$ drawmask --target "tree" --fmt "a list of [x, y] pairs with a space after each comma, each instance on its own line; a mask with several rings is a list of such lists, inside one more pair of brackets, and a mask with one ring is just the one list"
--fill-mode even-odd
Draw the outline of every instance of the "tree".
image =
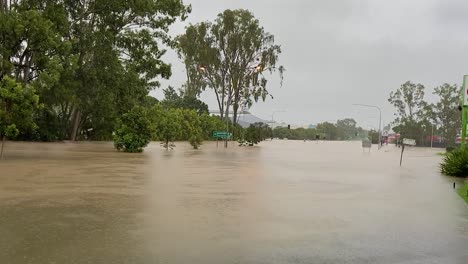
[[260, 122], [252, 124], [246, 129], [245, 133], [244, 140], [250, 144], [251, 146], [260, 142], [271, 136], [271, 132], [272, 132], [268, 125]]
[[173, 87], [169, 86], [168, 88], [164, 90], [165, 98], [162, 102], [163, 107], [168, 108], [178, 108], [195, 110], [199, 115], [204, 114], [209, 114], [208, 105], [200, 100], [193, 96], [185, 95], [180, 95], [175, 91]]
[[264, 101], [269, 94], [267, 88], [267, 80], [263, 73], [279, 71], [281, 80], [285, 69], [281, 66], [277, 68], [278, 57], [281, 52], [280, 46], [274, 44], [274, 36], [268, 33], [259, 25], [259, 21], [247, 10], [226, 10], [220, 14], [214, 23], [205, 22], [189, 26], [184, 34], [178, 37], [178, 54], [184, 61], [187, 73], [187, 82], [186, 87], [189, 93], [198, 94], [207, 86], [213, 89], [216, 96], [221, 117], [229, 118], [229, 110], [232, 105], [234, 111], [233, 122], [237, 123], [237, 114], [239, 107], [249, 107], [260, 98]]
[[5, 76], [0, 81], [0, 136], [2, 140], [2, 144], [0, 154], [1, 159], [3, 156], [3, 150], [6, 138], [15, 138], [22, 131], [36, 126], [33, 120], [33, 111], [40, 107], [39, 103], [39, 98], [34, 89], [30, 86], [25, 86], [17, 82], [13, 79]]
[[202, 128], [201, 121], [199, 116], [195, 110], [184, 109], [181, 111], [183, 120], [182, 125], [182, 129], [183, 133], [182, 138], [187, 139], [194, 149], [198, 149], [201, 144], [203, 140], [203, 133]]
[[204, 139], [208, 139], [212, 138], [213, 131], [220, 131], [225, 129], [226, 128], [226, 124], [220, 117], [216, 116], [211, 116], [207, 114], [202, 114], [200, 117], [201, 125]]
[[338, 135], [337, 127], [332, 123], [326, 122], [322, 123], [317, 124], [317, 128], [316, 129], [319, 134], [321, 134], [322, 137], [327, 139], [330, 140], [336, 140]]
[[291, 130], [285, 127], [275, 127], [273, 130], [273, 136], [278, 138], [281, 139], [287, 138], [288, 139], [292, 137], [292, 133]]
[[435, 95], [439, 96], [439, 101], [432, 106], [434, 113], [435, 124], [441, 125], [439, 130], [445, 140], [447, 146], [453, 146], [455, 143], [455, 139], [457, 135], [461, 128], [461, 124], [460, 113], [458, 109], [460, 98], [459, 94], [460, 88], [456, 85], [444, 84], [440, 86], [435, 88], [434, 93]]
[[428, 121], [430, 118], [430, 107], [424, 100], [424, 94], [425, 87], [421, 84], [414, 84], [408, 81], [400, 86], [395, 92], [391, 92], [388, 101], [397, 109], [396, 118], [394, 122], [396, 131], [400, 132], [405, 137], [413, 138], [420, 144], [424, 144], [424, 134], [427, 134]]
[[122, 150], [126, 152], [142, 152], [143, 148], [147, 146], [151, 139], [153, 131], [152, 125], [148, 116], [148, 110], [142, 107], [136, 106], [132, 110], [125, 114], [119, 119], [118, 124], [113, 137], [114, 145], [117, 150]]
[[[52, 29], [60, 38], [60, 48], [53, 48], [50, 54], [41, 51], [44, 56], [54, 63], [43, 72], [37, 71], [48, 76], [49, 82], [41, 82], [39, 91], [45, 105], [65, 127], [65, 134], [72, 140], [76, 140], [82, 131], [96, 131], [91, 135], [98, 139], [110, 137], [113, 125], [119, 116], [127, 112], [136, 105], [144, 102], [149, 91], [159, 86], [158, 78], [168, 78], [171, 74], [170, 65], [161, 60], [166, 50], [161, 49], [161, 43], [173, 48], [174, 44], [168, 33], [168, 27], [178, 18], [184, 19], [190, 10], [190, 6], [185, 6], [181, 0], [138, 0], [134, 1], [118, 0], [113, 1], [99, 0], [68, 1], [62, 0], [52, 1], [48, 0], [23, 0], [13, 7], [13, 11], [22, 14], [30, 10], [40, 14], [53, 25]], [[10, 61], [18, 61], [18, 55], [14, 55]]]
[[169, 143], [179, 138], [183, 135], [182, 132], [183, 127], [182, 126], [183, 119], [181, 109], [164, 109], [159, 105], [155, 105], [151, 110], [150, 117], [155, 127], [155, 137], [158, 139], [163, 141], [167, 150], [170, 147]]
[[347, 118], [342, 120], [338, 120], [336, 124], [338, 136], [339, 139], [344, 140], [349, 140], [355, 138], [357, 134], [357, 126], [356, 128], [357, 123], [354, 119], [350, 118]]
[[417, 121], [423, 109], [426, 104], [424, 100], [424, 94], [425, 87], [421, 84], [414, 84], [408, 81], [400, 86], [401, 87], [394, 92], [392, 91], [388, 100], [397, 110], [396, 116], [398, 121], [403, 122], [409, 121], [410, 122]]

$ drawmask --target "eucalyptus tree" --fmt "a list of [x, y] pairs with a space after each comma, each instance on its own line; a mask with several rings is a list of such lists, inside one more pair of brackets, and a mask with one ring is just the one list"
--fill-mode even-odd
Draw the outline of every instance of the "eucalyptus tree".
[[435, 122], [440, 126], [440, 131], [445, 139], [448, 146], [454, 145], [456, 136], [461, 128], [461, 122], [460, 113], [458, 109], [459, 104], [460, 100], [460, 88], [456, 85], [451, 85], [446, 83], [434, 89], [434, 94], [439, 96], [439, 100], [432, 107], [434, 115]]
[[279, 72], [282, 82], [284, 66], [277, 66], [281, 47], [275, 43], [273, 35], [265, 31], [253, 14], [247, 10], [240, 9], [238, 10], [226, 10], [218, 15], [217, 19], [213, 22], [205, 22], [188, 26], [185, 33], [178, 37], [178, 52], [185, 64], [187, 75], [186, 89], [193, 94], [198, 94], [207, 87], [211, 88], [215, 94], [221, 116], [228, 118], [231, 105], [234, 113], [233, 119], [234, 124], [237, 120], [237, 113], [240, 107], [249, 107], [260, 99], [265, 100], [269, 94], [267, 87], [268, 82], [265, 73]]
[[409, 81], [401, 85], [396, 91], [392, 91], [388, 100], [397, 110], [395, 114], [396, 118], [393, 122], [396, 126], [392, 129], [397, 132], [401, 132], [404, 137], [409, 137], [417, 140], [420, 145], [424, 140], [423, 136], [427, 134], [427, 130], [429, 129], [431, 117], [431, 106], [424, 100], [425, 92], [425, 87], [421, 84], [415, 84]]

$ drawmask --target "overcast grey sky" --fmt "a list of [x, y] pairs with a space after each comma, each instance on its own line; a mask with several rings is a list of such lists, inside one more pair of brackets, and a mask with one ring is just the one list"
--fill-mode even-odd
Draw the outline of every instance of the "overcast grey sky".
[[[269, 89], [274, 98], [255, 105], [249, 110], [261, 118], [270, 119], [273, 111], [284, 110], [285, 112], [275, 114], [275, 119], [300, 125], [335, 120], [348, 117], [355, 118], [362, 127], [376, 127], [378, 123], [378, 114], [377, 110], [355, 107], [352, 103], [373, 104], [383, 107], [383, 121], [387, 123], [393, 120], [394, 109], [387, 101], [389, 93], [408, 80], [424, 84], [427, 88], [426, 97], [433, 98], [431, 94], [434, 87], [443, 83], [461, 83], [463, 74], [468, 74], [468, 1], [458, 0], [293, 0], [286, 1], [274, 0], [185, 0], [185, 4], [192, 4], [193, 10], [186, 22], [178, 22], [172, 28], [171, 34], [176, 35], [182, 33], [187, 23], [195, 23], [207, 20], [213, 21], [217, 14], [226, 9], [234, 9], [243, 8], [252, 11], [265, 30], [275, 35], [275, 41], [283, 47], [279, 62], [287, 69], [282, 88], [277, 78], [271, 78]], [[163, 82], [162, 88], [168, 85], [179, 87], [185, 80], [184, 67], [173, 51], [168, 53], [165, 59], [173, 65], [173, 75], [170, 80]], [[208, 103], [211, 109], [216, 109], [216, 103], [211, 90], [206, 90], [201, 99]], [[162, 92], [156, 91], [155, 95], [159, 98]]]

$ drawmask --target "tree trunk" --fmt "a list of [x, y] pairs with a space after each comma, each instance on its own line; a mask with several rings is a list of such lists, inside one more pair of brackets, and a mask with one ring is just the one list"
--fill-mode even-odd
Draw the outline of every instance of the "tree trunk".
[[2, 12], [6, 12], [8, 9], [7, 0], [0, 0], [0, 11]]
[[6, 136], [2, 136], [2, 144], [0, 154], [0, 159], [3, 159], [3, 155], [4, 147], [6, 139]]
[[233, 124], [237, 124], [238, 114], [238, 109], [239, 107], [237, 103], [236, 102], [233, 106]]
[[81, 114], [79, 110], [75, 108], [75, 111], [73, 111], [72, 125], [72, 129], [70, 139], [72, 141], [76, 141], [78, 133], [79, 127], [79, 125], [81, 121]]

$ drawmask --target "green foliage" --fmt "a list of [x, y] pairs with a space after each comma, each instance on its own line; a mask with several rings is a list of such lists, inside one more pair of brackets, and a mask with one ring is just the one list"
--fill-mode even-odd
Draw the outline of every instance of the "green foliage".
[[205, 22], [188, 26], [185, 33], [177, 38], [179, 55], [184, 61], [187, 73], [186, 94], [197, 95], [208, 86], [213, 90], [218, 101], [219, 110], [222, 118], [227, 117], [231, 106], [234, 110], [233, 123], [237, 122], [237, 112], [239, 108], [248, 107], [260, 99], [265, 100], [269, 94], [267, 88], [267, 80], [263, 73], [279, 71], [281, 80], [284, 70], [283, 66], [277, 67], [278, 57], [281, 52], [280, 46], [275, 44], [273, 35], [264, 31], [259, 22], [250, 11], [239, 9], [241, 10], [226, 10], [218, 15], [217, 19], [213, 23]]
[[329, 140], [334, 140], [338, 139], [338, 129], [336, 125], [332, 123], [326, 122], [322, 123], [319, 123], [316, 128], [317, 131], [320, 136], [321, 134], [321, 138], [323, 138]]
[[380, 137], [379, 131], [374, 130], [370, 130], [368, 134], [368, 138], [371, 142], [373, 144], [379, 144], [379, 135]]
[[177, 94], [173, 87], [169, 87], [164, 90], [165, 98], [161, 103], [163, 107], [168, 108], [179, 108], [195, 110], [199, 115], [205, 114], [209, 114], [208, 105], [203, 102], [195, 97], [186, 95], [182, 96]]
[[397, 125], [392, 129], [396, 132], [400, 133], [403, 138], [414, 138], [419, 146], [429, 144], [425, 138], [425, 136], [431, 135], [432, 123], [434, 119], [434, 114], [432, 110], [432, 106], [427, 103], [424, 99], [425, 91], [425, 87], [421, 84], [414, 84], [408, 81], [400, 86], [396, 91], [391, 92], [388, 101], [397, 109], [396, 118], [393, 123]]
[[178, 139], [183, 136], [182, 126], [183, 118], [182, 110], [173, 108], [169, 109], [164, 109], [159, 105], [155, 105], [150, 111], [150, 117], [155, 127], [155, 138], [164, 142], [166, 147], [169, 148], [169, 143]]
[[458, 194], [462, 197], [467, 204], [468, 204], [468, 182], [465, 182], [465, 184], [457, 190]]
[[245, 132], [244, 139], [247, 142], [251, 145], [257, 144], [262, 141], [269, 137], [271, 137], [272, 131], [270, 127], [266, 124], [259, 122], [261, 123], [256, 123], [252, 124], [247, 128]]
[[211, 139], [213, 131], [222, 131], [226, 130], [226, 124], [220, 117], [216, 116], [211, 116], [207, 114], [202, 114], [200, 117], [201, 124], [203, 136], [204, 139]]
[[275, 127], [273, 130], [273, 137], [275, 137], [281, 139], [287, 139], [292, 138], [292, 137], [293, 130], [291, 130], [286, 127]]
[[421, 84], [414, 84], [409, 81], [400, 86], [396, 91], [392, 91], [388, 100], [397, 110], [397, 117], [398, 121], [403, 122], [407, 121], [412, 122], [417, 121], [423, 113], [423, 109], [426, 104], [424, 100], [424, 94], [425, 87]]
[[187, 139], [194, 149], [198, 149], [201, 144], [203, 140], [203, 134], [201, 122], [200, 118], [195, 110], [182, 109], [181, 113], [183, 122], [182, 123], [183, 138]]
[[350, 118], [347, 118], [342, 120], [338, 120], [336, 124], [337, 132], [338, 136], [337, 134], [338, 139], [345, 140], [350, 140], [358, 138], [358, 130], [357, 123], [354, 119]]
[[38, 102], [39, 98], [34, 89], [30, 86], [20, 84], [13, 79], [5, 76], [0, 81], [0, 138], [5, 137], [14, 138], [20, 134], [20, 133], [29, 129], [34, 129], [36, 126], [33, 119], [33, 114], [35, 110], [41, 107]]
[[453, 147], [455, 143], [455, 139], [458, 133], [461, 129], [461, 122], [460, 113], [458, 109], [459, 104], [460, 100], [460, 93], [459, 95], [460, 88], [456, 85], [443, 84], [443, 85], [435, 88], [434, 93], [436, 95], [439, 97], [439, 101], [437, 103], [432, 105], [433, 113], [433, 118], [436, 124], [440, 125], [439, 131], [444, 138], [446, 142], [446, 146]]
[[0, 78], [11, 75], [17, 80], [35, 87], [45, 107], [45, 111], [34, 115], [36, 123], [43, 125], [52, 124], [50, 128], [46, 127], [20, 135], [25, 138], [48, 140], [69, 138], [74, 140], [79, 136], [90, 139], [109, 139], [115, 123], [121, 115], [128, 112], [136, 105], [152, 105], [147, 96], [149, 91], [159, 86], [158, 78], [168, 78], [171, 74], [170, 65], [161, 60], [165, 52], [160, 46], [174, 47], [174, 43], [168, 32], [169, 26], [179, 18], [185, 19], [191, 8], [184, 5], [181, 0], [138, 0], [134, 1], [118, 0], [109, 1], [97, 0], [69, 1], [61, 0], [22, 0], [13, 5], [9, 11], [0, 15]]
[[446, 155], [441, 165], [441, 172], [446, 175], [450, 176], [461, 177], [468, 177], [468, 147], [457, 149], [450, 152]]
[[148, 112], [145, 108], [136, 106], [132, 110], [127, 113], [123, 114], [119, 120], [118, 125], [113, 137], [114, 145], [117, 150], [122, 150], [126, 152], [142, 152], [143, 148], [147, 146], [151, 139], [152, 133], [153, 131], [151, 121], [148, 116]]

